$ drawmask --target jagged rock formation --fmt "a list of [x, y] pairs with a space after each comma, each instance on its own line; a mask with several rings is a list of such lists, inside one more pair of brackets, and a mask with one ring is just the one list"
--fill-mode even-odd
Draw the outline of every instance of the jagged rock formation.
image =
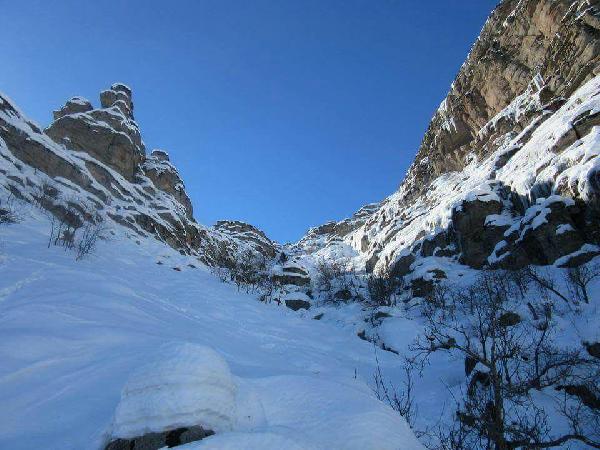
[[115, 170], [129, 181], [133, 180], [137, 169], [145, 155], [145, 147], [142, 141], [139, 128], [133, 117], [133, 105], [131, 97], [131, 90], [123, 84], [113, 84], [110, 90], [101, 92], [101, 100], [102, 108], [96, 109], [86, 109], [91, 104], [85, 100], [81, 102], [81, 108], [74, 108], [73, 98], [55, 115], [55, 120], [44, 132], [56, 142], [70, 149], [84, 152]]
[[445, 99], [433, 117], [417, 155], [398, 191], [377, 205], [361, 210], [353, 218], [312, 229], [292, 250], [308, 258], [349, 256], [356, 270], [378, 271], [389, 270], [411, 281], [414, 293], [421, 295], [437, 280], [443, 279], [449, 265], [517, 268], [529, 264], [555, 264], [565, 266], [579, 264], [599, 253], [598, 217], [600, 130], [600, 3], [596, 0], [504, 0], [491, 14]]
[[239, 251], [247, 251], [273, 258], [277, 253], [278, 246], [267, 238], [260, 230], [238, 221], [234, 228], [223, 222], [212, 228], [197, 224], [194, 219], [192, 205], [177, 169], [172, 165], [166, 152], [157, 149], [147, 157], [139, 128], [134, 119], [131, 89], [122, 83], [116, 83], [100, 94], [101, 108], [94, 108], [89, 101], [80, 97], [74, 97], [53, 113], [54, 121], [43, 131], [20, 112], [7, 97], [0, 95], [0, 163], [1, 185], [18, 197], [39, 205], [56, 216], [65, 217], [69, 209], [74, 207], [79, 213], [68, 219], [80, 222], [87, 219], [91, 210], [97, 211], [115, 224], [127, 228], [133, 237], [151, 235], [184, 253], [195, 255], [203, 262], [214, 265], [224, 253], [232, 260]]

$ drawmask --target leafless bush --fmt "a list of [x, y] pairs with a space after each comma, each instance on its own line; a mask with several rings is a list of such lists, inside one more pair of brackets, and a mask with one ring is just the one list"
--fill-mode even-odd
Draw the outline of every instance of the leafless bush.
[[390, 407], [404, 418], [411, 428], [414, 428], [417, 412], [417, 408], [414, 401], [413, 390], [414, 386], [413, 379], [413, 366], [410, 361], [405, 360], [403, 367], [405, 377], [402, 388], [398, 389], [393, 383], [384, 377], [378, 357], [376, 348], [374, 345], [375, 353], [376, 368], [373, 376], [375, 385], [373, 390], [377, 398], [390, 406]]
[[91, 204], [79, 202], [75, 199], [71, 199], [65, 202], [57, 203], [51, 205], [47, 204], [47, 210], [44, 210], [50, 221], [50, 230], [48, 242], [48, 249], [52, 246], [57, 246], [62, 247], [66, 250], [75, 250], [76, 260], [80, 260], [93, 253], [100, 239], [105, 239], [108, 233], [108, 228], [101, 214], [99, 214]]
[[270, 276], [263, 277], [259, 286], [260, 296], [260, 300], [267, 303], [271, 303], [273, 301], [280, 303], [279, 297], [281, 292], [282, 286], [281, 282], [274, 278]]
[[596, 264], [585, 264], [572, 268], [566, 269], [563, 279], [566, 288], [566, 292], [562, 291], [555, 278], [547, 272], [542, 269], [529, 266], [519, 271], [514, 272], [513, 279], [525, 285], [533, 285], [544, 298], [549, 301], [553, 298], [557, 298], [563, 301], [570, 306], [577, 305], [583, 302], [587, 304], [590, 300], [589, 291], [589, 284], [600, 277], [600, 265]]
[[212, 267], [211, 271], [223, 282], [231, 282], [235, 284], [239, 290], [243, 290], [248, 293], [266, 289], [271, 289], [270, 278], [267, 272], [267, 260], [265, 256], [258, 252], [254, 252], [248, 249], [237, 253], [231, 253], [224, 245], [217, 245], [212, 250], [211, 258], [212, 260]]
[[385, 271], [376, 275], [372, 273], [367, 279], [367, 289], [370, 303], [375, 306], [391, 306], [395, 304], [397, 296], [404, 287], [404, 278], [395, 275], [389, 271]]
[[[530, 306], [537, 314], [530, 320], [513, 311], [515, 300], [521, 296], [521, 286], [514, 280], [514, 274], [499, 271], [483, 273], [472, 287], [460, 290], [446, 289], [442, 306], [423, 305], [423, 313], [427, 324], [425, 334], [413, 348], [420, 357], [427, 358], [436, 351], [452, 352], [464, 358], [468, 380], [464, 395], [458, 403], [455, 425], [445, 434], [446, 442], [452, 442], [451, 448], [491, 448], [502, 450], [521, 448], [547, 448], [575, 440], [600, 449], [597, 431], [597, 412], [589, 397], [590, 388], [581, 396], [583, 377], [597, 387], [598, 381], [592, 360], [584, 356], [579, 350], [558, 347], [554, 339], [556, 331], [551, 312], [552, 304], [542, 296], [540, 305]], [[564, 407], [570, 413], [571, 431], [556, 435], [548, 424], [548, 412], [534, 401], [533, 391], [562, 388], [568, 393], [568, 403], [576, 405], [576, 409]], [[538, 288], [545, 289], [547, 295], [555, 295], [557, 291], [553, 281], [534, 272], [531, 280]]]
[[596, 264], [587, 264], [567, 269], [566, 280], [567, 287], [572, 298], [579, 302], [589, 303], [590, 301], [588, 290], [589, 284], [600, 276], [600, 265]]
[[327, 259], [322, 258], [317, 261], [316, 268], [317, 273], [316, 282], [316, 286], [321, 294], [321, 297], [325, 303], [337, 303], [347, 301], [351, 299], [362, 299], [360, 292], [360, 282], [357, 276], [351, 267], [350, 261], [346, 258]]
[[95, 250], [98, 243], [99, 239], [105, 239], [108, 229], [103, 218], [100, 214], [96, 214], [93, 220], [86, 221], [80, 229], [80, 231], [76, 241], [76, 259], [80, 260], [93, 253]]
[[14, 195], [11, 193], [5, 197], [0, 199], [0, 225], [5, 225], [17, 223], [21, 220], [20, 206], [17, 200]]
[[324, 291], [330, 291], [334, 289], [334, 286], [338, 280], [345, 278], [347, 260], [343, 259], [333, 259], [329, 260], [321, 257], [317, 262], [316, 266], [317, 272], [317, 283], [320, 289]]

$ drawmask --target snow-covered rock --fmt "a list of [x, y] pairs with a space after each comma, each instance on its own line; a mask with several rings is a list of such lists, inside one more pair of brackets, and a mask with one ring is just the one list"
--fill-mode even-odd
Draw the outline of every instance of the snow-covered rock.
[[148, 433], [198, 425], [218, 433], [232, 429], [236, 415], [236, 387], [227, 362], [213, 350], [207, 347], [186, 343], [164, 344], [154, 356], [155, 360], [142, 367], [131, 376], [124, 388], [115, 415], [115, 420], [112, 433], [114, 438], [130, 438]]

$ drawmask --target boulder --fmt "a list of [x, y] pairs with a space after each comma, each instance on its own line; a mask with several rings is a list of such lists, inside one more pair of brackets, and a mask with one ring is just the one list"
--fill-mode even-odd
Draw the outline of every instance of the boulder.
[[295, 311], [302, 309], [309, 310], [311, 305], [309, 297], [305, 294], [301, 292], [292, 292], [285, 295], [282, 299], [286, 306], [291, 309]]
[[337, 300], [344, 301], [348, 301], [352, 299], [352, 294], [350, 290], [346, 288], [339, 290], [335, 292], [334, 297]]
[[297, 311], [301, 309], [305, 309], [306, 310], [310, 309], [310, 304], [308, 301], [302, 300], [296, 300], [290, 299], [292, 300], [285, 300], [285, 303], [287, 307], [295, 311]]
[[307, 270], [303, 267], [292, 261], [293, 262], [288, 262], [283, 265], [280, 270], [276, 271], [272, 275], [272, 279], [280, 284], [285, 285], [306, 286], [310, 284], [311, 280]]
[[600, 342], [594, 342], [590, 343], [585, 341], [584, 345], [588, 353], [592, 356], [600, 359]]
[[[231, 430], [236, 420], [236, 400], [237, 386], [226, 361], [211, 348], [194, 344], [173, 342], [165, 344], [157, 349], [147, 363], [134, 371], [122, 391], [120, 401], [116, 408], [112, 430], [112, 442], [119, 441], [139, 442], [140, 448], [160, 448], [169, 440], [176, 440], [201, 438], [211, 434]], [[141, 446], [144, 442], [148, 443], [148, 447]]]
[[499, 326], [504, 327], [509, 327], [514, 326], [520, 323], [522, 320], [519, 314], [512, 312], [505, 312], [499, 317], [498, 322]]

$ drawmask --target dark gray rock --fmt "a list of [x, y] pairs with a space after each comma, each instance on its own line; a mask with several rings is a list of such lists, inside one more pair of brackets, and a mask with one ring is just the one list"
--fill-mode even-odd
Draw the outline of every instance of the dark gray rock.
[[348, 289], [342, 289], [335, 292], [334, 297], [335, 299], [343, 301], [348, 301], [352, 299], [352, 294], [350, 290]]
[[200, 426], [193, 426], [189, 427], [183, 427], [171, 430], [160, 432], [148, 433], [142, 436], [126, 439], [117, 439], [110, 442], [106, 445], [105, 450], [156, 450], [165, 447], [170, 448], [189, 443], [201, 440], [215, 433], [211, 430], [206, 430]]
[[309, 302], [305, 300], [295, 299], [288, 299], [290, 300], [285, 300], [285, 305], [289, 308], [295, 311], [297, 311], [301, 309], [305, 309], [306, 310], [310, 309], [310, 304]]
[[498, 320], [498, 324], [502, 327], [509, 327], [514, 326], [520, 323], [522, 320], [519, 314], [512, 312], [505, 312], [500, 316]]
[[465, 201], [457, 208], [452, 211], [452, 226], [457, 239], [458, 247], [461, 253], [460, 257], [460, 261], [464, 264], [477, 268], [483, 267], [487, 262], [488, 256], [491, 254], [497, 243], [503, 239], [503, 235], [508, 226], [486, 226], [486, 218], [491, 215], [496, 215], [501, 213], [503, 208], [502, 202], [495, 200], [490, 200], [484, 201], [477, 199], [470, 201]]

